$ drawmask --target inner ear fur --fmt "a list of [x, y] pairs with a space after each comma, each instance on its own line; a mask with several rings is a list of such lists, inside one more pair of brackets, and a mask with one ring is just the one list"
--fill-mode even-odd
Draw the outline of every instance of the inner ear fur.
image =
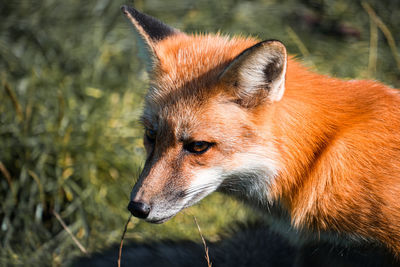
[[224, 83], [232, 92], [237, 102], [243, 106], [248, 107], [256, 106], [264, 101], [275, 102], [280, 101], [284, 93], [285, 87], [285, 77], [287, 62], [287, 54], [285, 46], [279, 41], [275, 40], [267, 40], [259, 43], [245, 50], [240, 54], [225, 68], [220, 77], [220, 81]]

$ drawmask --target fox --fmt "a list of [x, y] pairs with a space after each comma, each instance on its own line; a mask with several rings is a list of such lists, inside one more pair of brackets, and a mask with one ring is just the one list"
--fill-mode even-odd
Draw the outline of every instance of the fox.
[[261, 40], [251, 37], [185, 33], [131, 7], [124, 5], [122, 11], [137, 33], [139, 42], [148, 59], [150, 85], [145, 98], [141, 121], [144, 127], [143, 141], [147, 156], [141, 173], [131, 192], [128, 208], [132, 215], [151, 223], [164, 223], [186, 208], [195, 204], [215, 190], [237, 197], [256, 209], [269, 221], [271, 227], [297, 244], [319, 241], [342, 245], [369, 244], [386, 247], [398, 259], [400, 255], [400, 92], [377, 81], [363, 80], [342, 80], [313, 72], [288, 53], [284, 44], [277, 40]]

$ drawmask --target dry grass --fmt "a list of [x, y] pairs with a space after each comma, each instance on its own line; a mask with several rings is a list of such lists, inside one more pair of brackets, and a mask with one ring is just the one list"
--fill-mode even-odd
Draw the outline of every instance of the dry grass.
[[127, 229], [129, 223], [131, 219], [132, 215], [130, 215], [124, 227], [123, 233], [122, 234], [119, 248], [118, 259], [117, 261], [118, 267], [122, 267], [121, 266], [122, 253], [123, 243]]
[[69, 235], [77, 246], [81, 251], [83, 254], [87, 254], [87, 251], [79, 241], [73, 234], [70, 229], [65, 223], [61, 217], [57, 212], [53, 211], [54, 216], [55, 216], [60, 223], [64, 229]]
[[208, 247], [201, 231], [201, 229], [199, 225], [195, 216], [193, 217], [199, 233], [202, 240], [203, 245], [204, 247], [205, 253], [205, 257], [207, 262], [207, 266], [210, 267], [212, 267], [212, 263], [209, 256], [209, 252]]

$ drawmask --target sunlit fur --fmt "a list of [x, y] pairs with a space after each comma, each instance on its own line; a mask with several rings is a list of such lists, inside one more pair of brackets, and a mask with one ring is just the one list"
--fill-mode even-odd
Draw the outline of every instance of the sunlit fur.
[[[230, 38], [218, 35], [189, 35], [178, 33], [150, 45], [158, 59], [150, 76], [151, 85], [147, 96], [142, 120], [145, 126], [157, 130], [156, 144], [145, 142], [148, 158], [142, 174], [132, 193], [132, 200], [149, 203], [152, 208], [147, 221], [162, 222], [174, 215], [184, 207], [191, 205], [218, 188], [223, 191], [239, 195], [284, 223], [303, 236], [324, 236], [337, 237], [346, 240], [367, 240], [384, 244], [396, 254], [400, 254], [400, 96], [397, 91], [375, 81], [344, 81], [311, 72], [289, 56], [287, 63], [284, 95], [273, 100], [255, 95], [256, 101], [251, 107], [242, 107], [235, 97], [235, 86], [220, 78], [223, 71], [241, 52], [257, 43], [255, 39], [238, 37]], [[215, 143], [208, 151], [200, 155], [188, 154], [184, 149], [184, 143], [191, 140], [197, 140]]]

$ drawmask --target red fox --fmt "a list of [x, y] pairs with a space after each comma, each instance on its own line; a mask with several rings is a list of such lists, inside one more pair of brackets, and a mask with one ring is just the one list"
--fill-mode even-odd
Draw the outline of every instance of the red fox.
[[400, 257], [400, 93], [376, 81], [344, 81], [311, 72], [287, 54], [285, 46], [278, 40], [260, 41], [252, 38], [234, 37], [230, 38], [219, 34], [186, 34], [130, 7], [123, 5], [122, 10], [135, 27], [147, 47], [152, 64], [150, 87], [146, 97], [144, 111], [141, 119], [145, 129], [144, 143], [147, 153], [147, 160], [138, 181], [132, 191], [128, 208], [133, 215], [153, 223], [163, 223], [185, 208], [194, 204], [216, 190], [235, 195], [258, 208], [272, 220], [277, 229], [293, 230], [299, 241], [320, 239], [339, 243], [366, 242], [383, 245]]

